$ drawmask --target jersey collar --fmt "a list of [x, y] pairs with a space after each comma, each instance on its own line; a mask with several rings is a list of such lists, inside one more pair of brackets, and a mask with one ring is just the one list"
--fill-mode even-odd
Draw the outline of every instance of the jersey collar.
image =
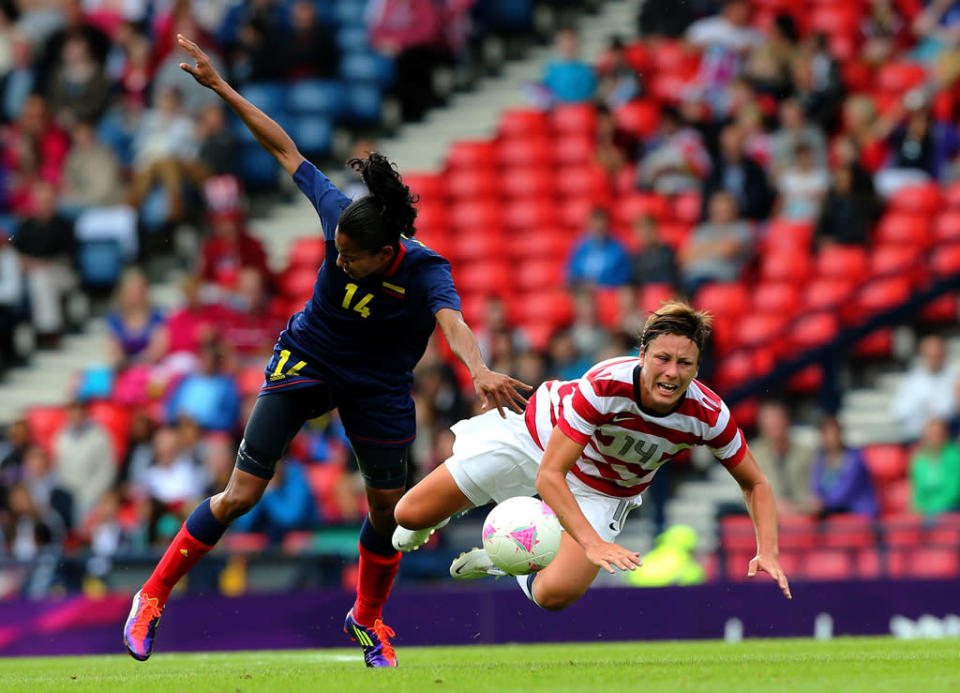
[[406, 254], [406, 249], [401, 240], [398, 244], [398, 250], [394, 260], [390, 267], [385, 271], [384, 276], [390, 276], [396, 273]]

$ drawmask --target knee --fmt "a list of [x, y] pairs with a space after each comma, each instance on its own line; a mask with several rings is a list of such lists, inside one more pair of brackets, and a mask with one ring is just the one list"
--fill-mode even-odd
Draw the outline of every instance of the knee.
[[397, 524], [407, 529], [414, 530], [419, 530], [428, 528], [432, 525], [425, 518], [424, 513], [420, 512], [414, 503], [410, 502], [409, 497], [405, 496], [397, 504], [394, 510], [394, 517]]
[[562, 611], [576, 602], [581, 595], [560, 591], [545, 590], [537, 591], [535, 588], [534, 592], [536, 604], [543, 609], [549, 611]]
[[221, 514], [225, 518], [228, 523], [245, 514], [251, 510], [259, 500], [262, 493], [258, 493], [252, 489], [238, 489], [229, 487], [221, 495], [219, 501], [219, 507]]

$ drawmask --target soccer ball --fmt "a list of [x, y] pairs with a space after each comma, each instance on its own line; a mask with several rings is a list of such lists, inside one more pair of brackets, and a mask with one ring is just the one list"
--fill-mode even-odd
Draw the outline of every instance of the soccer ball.
[[526, 575], [542, 569], [552, 561], [559, 549], [562, 529], [558, 519], [552, 509], [540, 500], [530, 497], [514, 497], [505, 500], [496, 506], [488, 515], [484, 523], [482, 533], [483, 546], [492, 562], [510, 575]]

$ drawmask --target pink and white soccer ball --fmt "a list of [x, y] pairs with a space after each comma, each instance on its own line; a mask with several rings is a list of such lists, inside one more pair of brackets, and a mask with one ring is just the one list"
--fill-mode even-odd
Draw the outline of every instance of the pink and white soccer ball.
[[511, 575], [525, 575], [538, 571], [550, 563], [556, 555], [560, 545], [562, 529], [558, 519], [552, 509], [540, 500], [530, 497], [514, 497], [505, 500], [496, 506], [488, 515], [484, 523], [482, 533], [483, 547], [492, 561], [500, 568]]

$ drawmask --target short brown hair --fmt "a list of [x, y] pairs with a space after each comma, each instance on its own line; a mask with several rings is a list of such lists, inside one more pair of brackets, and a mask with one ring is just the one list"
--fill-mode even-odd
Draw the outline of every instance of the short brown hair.
[[712, 316], [704, 311], [697, 311], [684, 301], [669, 301], [663, 303], [657, 311], [649, 315], [645, 323], [641, 336], [641, 348], [645, 351], [650, 342], [661, 335], [670, 334], [685, 336], [695, 343], [699, 351], [698, 360], [702, 358], [706, 343], [711, 332]]

